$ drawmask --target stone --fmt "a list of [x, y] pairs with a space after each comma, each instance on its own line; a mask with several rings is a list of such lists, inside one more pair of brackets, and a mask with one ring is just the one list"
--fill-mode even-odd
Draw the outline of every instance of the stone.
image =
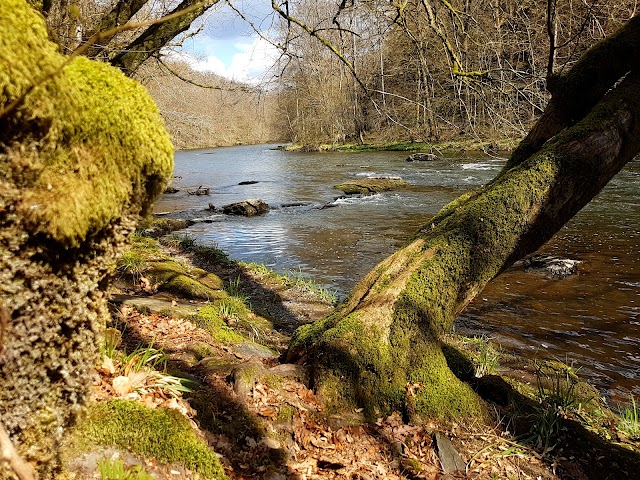
[[525, 271], [543, 274], [553, 278], [561, 279], [576, 274], [578, 271], [577, 267], [582, 261], [563, 258], [548, 254], [536, 254], [528, 257], [522, 261]]
[[435, 432], [434, 436], [438, 457], [442, 466], [443, 471], [446, 473], [450, 473], [463, 470], [466, 468], [466, 464], [457, 451], [447, 436], [440, 432]]
[[248, 199], [243, 201], [227, 205], [222, 207], [223, 213], [229, 215], [235, 215], [251, 217], [254, 216], [261, 215], [269, 211], [269, 207], [266, 203], [259, 199]]
[[407, 163], [408, 162], [417, 162], [432, 161], [441, 160], [439, 159], [441, 158], [434, 154], [430, 153], [415, 153], [406, 158]]
[[341, 190], [348, 195], [356, 194], [367, 195], [388, 191], [408, 186], [407, 182], [399, 178], [367, 178], [365, 179], [353, 180], [335, 186], [334, 188]]

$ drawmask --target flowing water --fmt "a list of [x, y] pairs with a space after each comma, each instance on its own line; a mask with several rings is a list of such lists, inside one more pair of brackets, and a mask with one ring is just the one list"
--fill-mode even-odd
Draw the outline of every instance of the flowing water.
[[[263, 145], [176, 152], [174, 185], [182, 191], [162, 197], [155, 206], [156, 212], [190, 211], [190, 216], [207, 219], [190, 227], [186, 232], [200, 243], [219, 246], [234, 259], [262, 263], [282, 273], [299, 272], [326, 287], [344, 295], [377, 263], [407, 242], [418, 228], [444, 205], [466, 191], [489, 181], [500, 169], [505, 159], [470, 154], [429, 162], [405, 162], [407, 154], [399, 152], [335, 153], [299, 153], [278, 151]], [[541, 250], [581, 261], [578, 274], [558, 281], [514, 267], [493, 281], [456, 321], [456, 331], [468, 334], [486, 334], [504, 347], [526, 355], [575, 362], [581, 373], [615, 402], [628, 400], [629, 392], [640, 395], [640, 160], [632, 161], [601, 193]], [[411, 183], [410, 189], [358, 198], [338, 199], [341, 193], [331, 186], [350, 179], [377, 176], [398, 176]], [[203, 210], [211, 204], [217, 207], [249, 198], [260, 198], [273, 208], [266, 215], [252, 218], [226, 216]], [[194, 189], [201, 185], [211, 187], [212, 195], [188, 195], [186, 189]], [[243, 186], [240, 182], [258, 182]]]

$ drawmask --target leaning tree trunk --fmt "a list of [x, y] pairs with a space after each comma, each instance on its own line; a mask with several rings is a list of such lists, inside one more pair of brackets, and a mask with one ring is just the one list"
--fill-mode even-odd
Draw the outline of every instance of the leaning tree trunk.
[[[446, 418], [483, 414], [483, 404], [471, 389], [451, 372], [441, 348], [439, 335], [450, 329], [456, 316], [493, 278], [520, 258], [540, 247], [599, 192], [607, 183], [640, 149], [640, 72], [626, 70], [611, 78], [609, 88], [600, 88], [600, 98], [587, 113], [574, 116], [582, 119], [569, 128], [558, 128], [537, 144], [534, 153], [509, 164], [491, 183], [479, 190], [466, 194], [447, 206], [428, 224], [422, 228], [413, 242], [378, 265], [354, 290], [349, 300], [336, 313], [320, 322], [300, 328], [295, 334], [289, 353], [291, 359], [306, 354], [313, 365], [315, 386], [326, 400], [349, 400], [371, 416], [397, 409], [414, 418]], [[637, 21], [631, 21], [624, 32], [636, 42], [640, 35]], [[586, 65], [582, 61], [579, 67], [589, 74], [608, 67], [602, 64]], [[594, 91], [584, 91], [583, 95], [590, 98]], [[627, 51], [626, 55], [634, 57], [638, 51]], [[590, 79], [585, 78], [581, 85], [590, 85]], [[619, 34], [610, 41], [619, 41]]]

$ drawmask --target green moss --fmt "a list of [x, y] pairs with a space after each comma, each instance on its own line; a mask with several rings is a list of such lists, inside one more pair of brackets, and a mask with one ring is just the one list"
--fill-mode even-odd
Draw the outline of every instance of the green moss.
[[[196, 279], [189, 276], [187, 269], [173, 260], [158, 262], [149, 262], [146, 274], [153, 284], [157, 284], [159, 290], [167, 291], [187, 298], [194, 299], [212, 300], [221, 297], [224, 293], [213, 289]], [[208, 280], [207, 276], [204, 280]]]
[[242, 343], [245, 339], [225, 324], [224, 320], [220, 315], [220, 310], [215, 306], [206, 306], [200, 308], [197, 314], [191, 317], [192, 321], [209, 332], [216, 341], [227, 345]]
[[149, 458], [154, 458], [163, 463], [179, 464], [209, 479], [222, 479], [227, 478], [216, 455], [203, 441], [199, 439], [191, 427], [188, 420], [174, 410], [147, 408], [138, 403], [122, 400], [114, 400], [107, 402], [101, 402], [90, 405], [87, 414], [74, 433], [76, 448], [86, 448], [87, 444], [107, 446], [115, 446], [129, 450], [134, 453]]
[[295, 407], [294, 407], [287, 403], [282, 403], [279, 408], [278, 414], [275, 421], [276, 424], [281, 423], [289, 423], [293, 421], [295, 415], [299, 410]]
[[20, 147], [10, 147], [0, 168], [1, 176], [12, 178], [22, 186], [23, 200], [20, 209], [32, 234], [42, 234], [67, 247], [79, 246], [89, 236], [115, 221], [130, 210], [147, 210], [155, 198], [162, 192], [173, 168], [173, 150], [157, 108], [143, 87], [106, 64], [78, 57], [61, 70], [66, 58], [58, 53], [55, 45], [48, 41], [44, 20], [22, 0], [6, 0], [0, 8], [0, 92], [0, 106], [5, 106], [18, 98], [43, 76], [53, 74], [52, 78], [31, 91], [9, 119], [2, 119], [1, 140], [8, 143], [18, 140]]

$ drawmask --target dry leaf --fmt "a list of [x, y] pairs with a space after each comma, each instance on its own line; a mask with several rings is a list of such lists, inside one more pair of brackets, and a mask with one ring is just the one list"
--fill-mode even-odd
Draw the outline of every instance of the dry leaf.
[[281, 446], [279, 441], [275, 439], [268, 437], [266, 437], [262, 439], [260, 443], [265, 445], [266, 446], [271, 449], [279, 449]]
[[263, 417], [267, 417], [271, 418], [276, 416], [278, 412], [277, 411], [275, 407], [267, 405], [263, 406], [261, 406], [258, 410], [258, 414]]
[[125, 376], [119, 376], [113, 379], [112, 384], [114, 390], [117, 395], [122, 396], [132, 392], [133, 388], [129, 377]]
[[98, 372], [102, 373], [103, 374], [113, 375], [116, 371], [114, 364], [112, 359], [106, 355], [104, 355], [103, 358], [102, 362], [97, 368]]

